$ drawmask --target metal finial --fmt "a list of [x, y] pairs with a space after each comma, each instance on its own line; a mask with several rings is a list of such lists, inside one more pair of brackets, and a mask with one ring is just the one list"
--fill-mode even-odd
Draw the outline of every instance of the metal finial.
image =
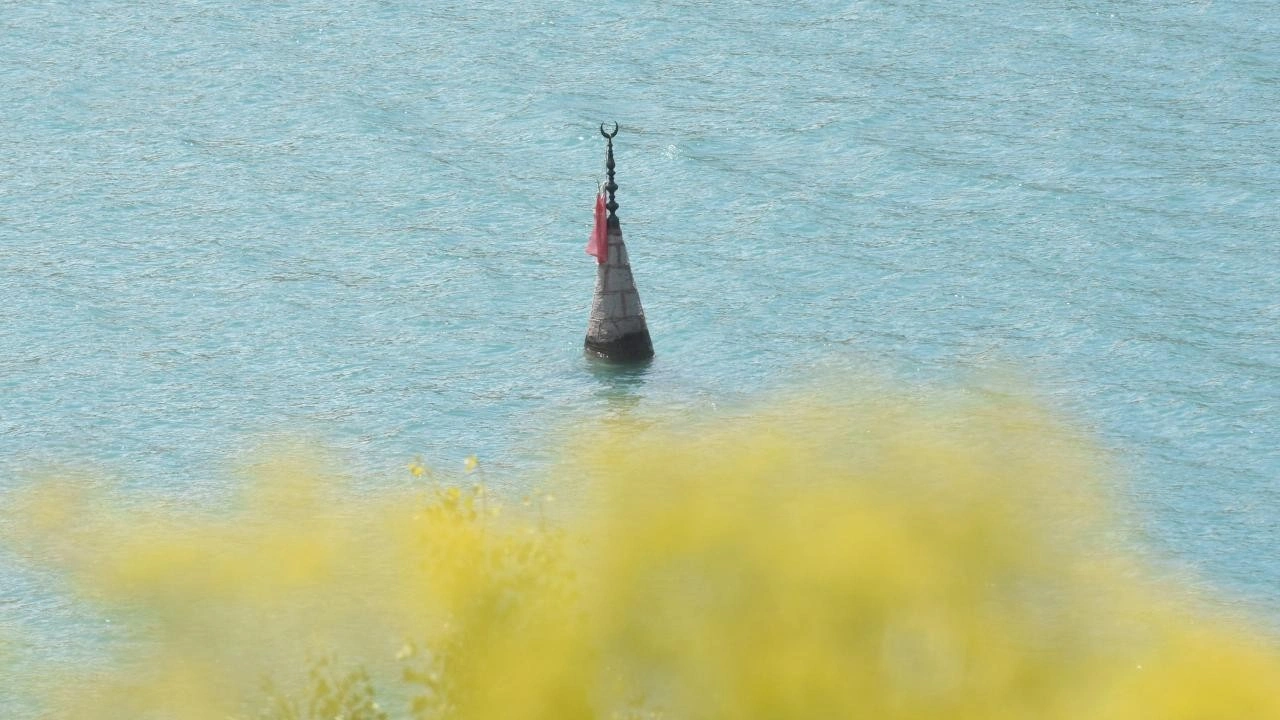
[[603, 122], [600, 126], [600, 131], [607, 141], [607, 152], [606, 159], [607, 181], [605, 188], [608, 193], [608, 199], [606, 206], [609, 212], [609, 218], [610, 222], [616, 222], [616, 211], [618, 207], [615, 197], [615, 193], [618, 188], [614, 178], [615, 174], [615, 164], [613, 154], [612, 139], [618, 134], [619, 126], [615, 120], [613, 133], [606, 132]]

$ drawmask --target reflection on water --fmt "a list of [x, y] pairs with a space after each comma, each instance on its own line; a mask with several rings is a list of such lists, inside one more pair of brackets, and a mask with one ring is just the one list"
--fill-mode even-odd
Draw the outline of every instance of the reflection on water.
[[584, 354], [584, 361], [588, 370], [599, 384], [593, 395], [604, 401], [610, 415], [619, 416], [627, 414], [638, 406], [641, 397], [640, 393], [654, 364], [653, 358], [628, 362], [616, 362]]

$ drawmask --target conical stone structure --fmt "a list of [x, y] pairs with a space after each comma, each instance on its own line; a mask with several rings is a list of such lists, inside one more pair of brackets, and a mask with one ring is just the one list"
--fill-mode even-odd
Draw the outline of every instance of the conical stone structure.
[[608, 194], [607, 241], [607, 260], [598, 265], [597, 278], [585, 342], [586, 352], [606, 359], [618, 361], [636, 361], [651, 358], [654, 353], [641, 302], [634, 280], [616, 211], [618, 206], [615, 197], [617, 186], [614, 180], [614, 163], [612, 140], [618, 129], [616, 125], [612, 134], [601, 131], [608, 141], [606, 165], [608, 181], [605, 187]]

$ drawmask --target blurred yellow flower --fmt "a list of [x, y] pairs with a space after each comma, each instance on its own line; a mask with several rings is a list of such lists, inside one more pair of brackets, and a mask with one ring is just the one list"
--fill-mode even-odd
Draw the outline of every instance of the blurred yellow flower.
[[[54, 679], [48, 716], [73, 720], [146, 717], [245, 718], [262, 700], [262, 677], [283, 679], [262, 718], [529, 720], [662, 717], [737, 720], [872, 718], [879, 720], [1197, 720], [1201, 718], [1280, 719], [1280, 654], [1266, 633], [1212, 616], [1104, 545], [1114, 533], [1095, 454], [1042, 412], [1008, 400], [958, 408], [877, 397], [861, 406], [836, 410], [828, 404], [785, 404], [702, 425], [682, 421], [613, 426], [562, 467], [561, 480], [498, 516], [500, 494], [470, 482], [398, 495], [347, 493], [321, 472], [285, 467], [264, 470], [240, 510], [222, 515], [175, 514], [169, 507], [114, 506], [77, 487], [39, 489], [5, 507], [0, 529], [23, 556], [58, 564], [81, 595], [136, 622], [116, 668]], [[321, 665], [307, 686], [305, 656], [312, 648], [357, 670]], [[389, 714], [374, 700], [374, 688], [408, 704], [405, 713]], [[409, 467], [417, 478], [430, 471], [417, 459]], [[463, 462], [467, 473], [480, 467], [474, 454]], [[552, 489], [565, 500], [551, 512]]]

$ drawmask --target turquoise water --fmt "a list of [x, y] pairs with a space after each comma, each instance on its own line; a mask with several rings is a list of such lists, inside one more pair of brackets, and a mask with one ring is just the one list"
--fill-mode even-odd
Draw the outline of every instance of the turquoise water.
[[[128, 492], [198, 504], [228, 496], [237, 464], [282, 432], [319, 438], [365, 476], [403, 483], [409, 457], [452, 468], [471, 452], [512, 478], [546, 465], [555, 449], [547, 433], [574, 421], [639, 408], [722, 408], [813, 372], [891, 375], [908, 388], [1014, 372], [1116, 454], [1144, 548], [1280, 621], [1280, 252], [1280, 15], [1269, 2], [698, 3], [406, 2], [90, 2], [5, 3], [0, 21], [0, 490], [51, 467], [119, 481]], [[590, 366], [580, 355], [595, 266], [583, 252], [604, 148], [596, 125], [616, 119], [620, 213], [659, 358], [646, 371], [617, 376]], [[96, 620], [21, 556], [0, 554], [0, 627], [27, 639], [30, 653], [56, 655], [92, 645], [80, 627]]]

